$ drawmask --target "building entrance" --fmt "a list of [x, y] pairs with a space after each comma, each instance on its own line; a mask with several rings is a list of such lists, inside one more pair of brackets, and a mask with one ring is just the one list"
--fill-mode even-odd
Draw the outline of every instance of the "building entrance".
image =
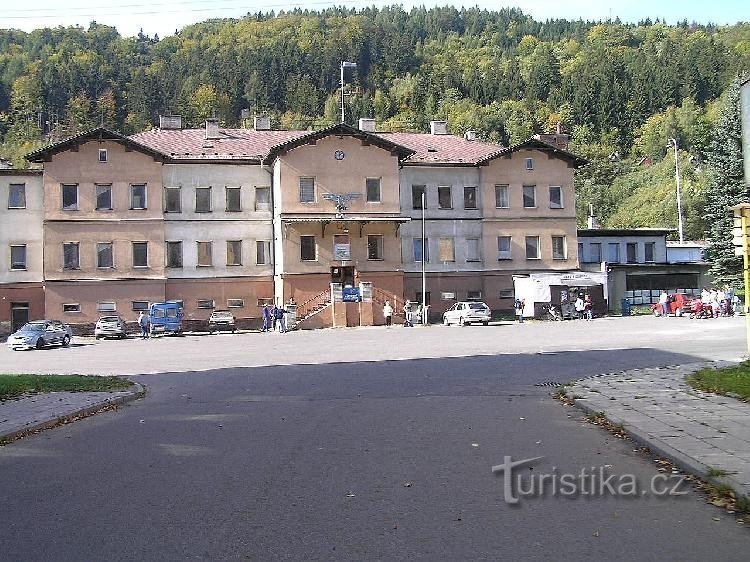
[[354, 286], [354, 266], [339, 266], [335, 267], [331, 267], [331, 283], [341, 283], [343, 287], [350, 286]]
[[29, 303], [11, 303], [11, 331], [15, 332], [29, 321]]

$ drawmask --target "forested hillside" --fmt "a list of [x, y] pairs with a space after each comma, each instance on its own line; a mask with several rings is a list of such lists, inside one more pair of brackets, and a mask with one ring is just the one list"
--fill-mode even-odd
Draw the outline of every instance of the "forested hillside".
[[721, 97], [734, 78], [750, 71], [750, 23], [719, 27], [645, 21], [637, 25], [558, 20], [538, 22], [516, 9], [494, 10], [440, 8], [407, 10], [393, 8], [247, 15], [243, 20], [213, 20], [190, 26], [169, 37], [121, 37], [114, 28], [92, 23], [89, 28], [38, 29], [30, 33], [0, 29], [0, 154], [22, 166], [23, 154], [39, 145], [101, 124], [129, 134], [153, 126], [160, 113], [178, 113], [188, 125], [200, 125], [205, 117], [218, 116], [225, 126], [240, 126], [241, 109], [273, 115], [275, 127], [294, 129], [325, 126], [339, 121], [339, 61], [355, 61], [358, 66], [349, 80], [353, 95], [347, 98], [347, 121], [354, 124], [360, 116], [375, 116], [380, 130], [427, 130], [429, 120], [446, 118], [453, 133], [476, 130], [481, 137], [510, 145], [538, 132], [551, 131], [559, 124], [574, 137], [573, 149], [592, 161], [577, 179], [581, 210], [593, 203], [602, 223], [611, 226], [675, 226], [673, 154], [666, 149], [669, 136], [677, 140], [684, 172], [688, 237], [704, 237], [707, 173], [704, 166], [721, 106]]

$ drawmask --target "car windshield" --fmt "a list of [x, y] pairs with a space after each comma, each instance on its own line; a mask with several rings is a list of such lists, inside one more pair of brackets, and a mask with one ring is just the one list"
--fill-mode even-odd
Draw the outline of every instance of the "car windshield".
[[103, 317], [98, 320], [101, 322], [116, 322], [118, 321], [118, 317], [114, 316], [106, 316], [108, 317]]
[[41, 322], [32, 322], [24, 325], [19, 331], [36, 332], [45, 330], [45, 323]]
[[476, 310], [483, 310], [487, 308], [485, 304], [481, 303], [469, 303], [469, 308]]
[[228, 318], [232, 316], [231, 312], [226, 311], [214, 311], [211, 315], [215, 317]]

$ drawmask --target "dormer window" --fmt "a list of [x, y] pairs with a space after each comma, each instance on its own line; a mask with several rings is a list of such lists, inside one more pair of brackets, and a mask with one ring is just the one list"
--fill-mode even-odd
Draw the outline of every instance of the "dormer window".
[[108, 160], [108, 153], [107, 149], [99, 149], [98, 152], [98, 161], [101, 163], [106, 163]]
[[526, 158], [525, 161], [525, 169], [529, 171], [533, 170], [534, 169], [533, 158]]
[[439, 150], [435, 147], [431, 146], [427, 148], [427, 152], [430, 153], [437, 153], [438, 151]]

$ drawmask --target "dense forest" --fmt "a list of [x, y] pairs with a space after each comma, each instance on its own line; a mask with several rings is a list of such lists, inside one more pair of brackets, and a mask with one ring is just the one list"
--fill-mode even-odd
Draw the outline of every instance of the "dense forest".
[[243, 19], [212, 20], [189, 26], [168, 37], [121, 37], [114, 28], [92, 22], [87, 30], [79, 27], [39, 29], [29, 33], [0, 29], [0, 155], [24, 166], [23, 154], [41, 145], [101, 124], [129, 134], [155, 125], [158, 114], [180, 114], [187, 125], [200, 125], [205, 117], [219, 117], [225, 126], [242, 126], [241, 110], [271, 115], [275, 126], [287, 129], [319, 128], [339, 121], [339, 61], [355, 61], [358, 67], [348, 76], [347, 121], [353, 124], [362, 116], [376, 117], [379, 130], [427, 130], [430, 119], [446, 119], [453, 134], [475, 129], [481, 137], [508, 145], [560, 126], [573, 136], [572, 149], [592, 162], [577, 177], [581, 223], [590, 203], [605, 226], [675, 226], [674, 151], [667, 149], [670, 137], [676, 140], [682, 174], [687, 238], [704, 238], [707, 226], [705, 214], [711, 144], [733, 80], [750, 72], [750, 23], [721, 27], [683, 23], [673, 26], [647, 20], [636, 24], [558, 20], [539, 22], [516, 9], [415, 8], [409, 11], [396, 7], [249, 14]]

